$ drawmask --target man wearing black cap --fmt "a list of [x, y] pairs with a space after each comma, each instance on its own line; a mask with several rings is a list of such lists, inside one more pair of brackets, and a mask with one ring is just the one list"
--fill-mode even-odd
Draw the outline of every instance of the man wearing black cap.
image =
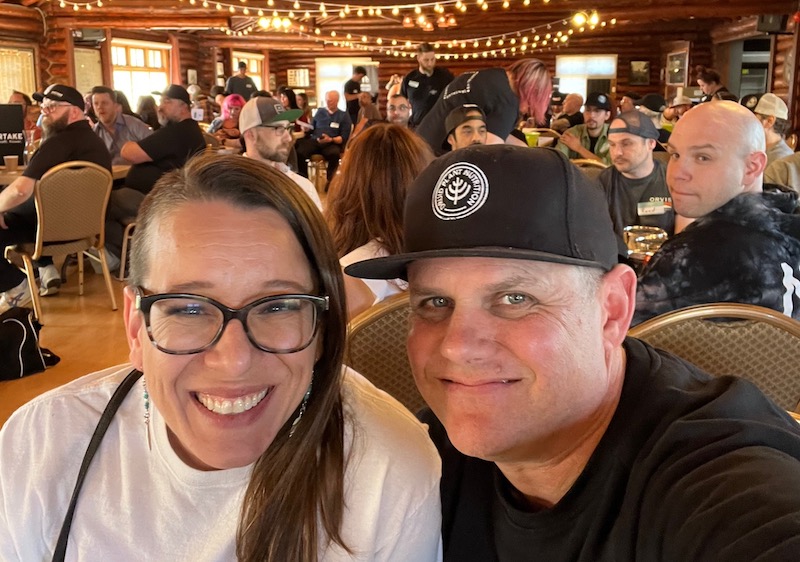
[[484, 113], [480, 107], [475, 104], [465, 104], [461, 106], [453, 109], [448, 115], [445, 122], [445, 128], [447, 131], [447, 140], [453, 150], [477, 144], [486, 144], [487, 135], [486, 118]]
[[615, 232], [621, 237], [626, 226], [639, 225], [660, 227], [672, 236], [675, 220], [670, 194], [666, 184], [665, 167], [661, 162], [653, 159], [653, 151], [659, 134], [651, 120], [636, 110], [620, 113], [611, 123], [608, 131], [609, 153], [613, 166], [602, 171], [597, 179], [605, 192]]
[[592, 159], [600, 161], [607, 165], [611, 164], [608, 153], [608, 143], [607, 134], [608, 126], [606, 122], [610, 116], [611, 105], [609, 97], [605, 94], [593, 92], [588, 94], [583, 113], [583, 124], [575, 126], [564, 132], [556, 147], [571, 159]]
[[[33, 98], [41, 103], [45, 140], [32, 158], [20, 177], [0, 192], [0, 249], [16, 243], [33, 242], [36, 236], [37, 214], [32, 196], [35, 182], [54, 166], [70, 161], [81, 160], [95, 163], [111, 171], [112, 162], [111, 157], [103, 142], [92, 130], [85, 118], [83, 96], [72, 87], [57, 84], [49, 86], [43, 93], [34, 93]], [[25, 275], [15, 266], [0, 256], [0, 314], [12, 306], [21, 306], [31, 301]], [[49, 256], [39, 259], [40, 295], [54, 295], [60, 286], [60, 276]]]
[[163, 126], [148, 137], [138, 142], [129, 141], [123, 145], [120, 153], [123, 158], [134, 164], [127, 175], [124, 188], [114, 190], [109, 201], [106, 225], [106, 247], [110, 268], [114, 269], [119, 262], [124, 228], [122, 221], [136, 215], [141, 202], [159, 178], [168, 171], [182, 167], [189, 158], [205, 148], [205, 140], [197, 123], [191, 117], [191, 101], [187, 90], [180, 85], [172, 84], [160, 94], [159, 115]]
[[252, 78], [246, 74], [247, 70], [247, 63], [241, 60], [238, 64], [238, 71], [236, 75], [232, 75], [226, 82], [224, 93], [226, 96], [232, 94], [240, 94], [245, 100], [249, 100], [252, 94], [258, 90], [258, 88]]
[[800, 428], [750, 383], [732, 378], [713, 379], [686, 362], [626, 336], [633, 310], [636, 278], [630, 267], [618, 264], [615, 237], [602, 195], [557, 150], [475, 145], [437, 159], [417, 178], [406, 199], [404, 253], [350, 265], [347, 274], [369, 278], [404, 278], [409, 281], [410, 303], [409, 357], [416, 384], [432, 411], [424, 415], [441, 456], [444, 562], [503, 560], [726, 560], [794, 559], [800, 545], [800, 496], [792, 491], [800, 488]]

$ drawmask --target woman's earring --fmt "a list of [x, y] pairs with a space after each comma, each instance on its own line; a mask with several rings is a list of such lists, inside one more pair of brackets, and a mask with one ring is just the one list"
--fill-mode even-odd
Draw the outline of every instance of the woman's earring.
[[289, 437], [290, 439], [294, 433], [306, 410], [308, 401], [310, 397], [312, 391], [313, 381], [313, 373], [312, 378], [307, 390], [303, 398], [298, 416], [296, 418], [293, 422], [290, 430]]
[[146, 381], [144, 377], [142, 377], [142, 381], [144, 404], [144, 421], [146, 429], [146, 433], [148, 445], [148, 449], [152, 450], [151, 444], [150, 425], [150, 399], [148, 391], [146, 385]]

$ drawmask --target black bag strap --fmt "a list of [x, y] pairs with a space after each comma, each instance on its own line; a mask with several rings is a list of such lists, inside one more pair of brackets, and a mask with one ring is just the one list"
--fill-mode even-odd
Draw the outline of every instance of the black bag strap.
[[53, 558], [53, 562], [64, 562], [69, 534], [78, 496], [84, 482], [90, 464], [116, 412], [134, 384], [142, 375], [142, 373], [134, 368], [118, 386], [108, 403], [99, 420], [86, 451], [82, 462], [67, 512], [63, 522]]

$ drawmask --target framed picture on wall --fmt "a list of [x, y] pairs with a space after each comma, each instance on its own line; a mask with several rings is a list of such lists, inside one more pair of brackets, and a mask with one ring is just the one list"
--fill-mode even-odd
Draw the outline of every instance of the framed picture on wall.
[[649, 61], [631, 61], [630, 66], [629, 85], [650, 85], [650, 65]]
[[688, 61], [689, 53], [687, 48], [682, 50], [671, 52], [667, 54], [666, 74], [665, 81], [667, 85], [680, 86], [685, 86], [688, 74]]

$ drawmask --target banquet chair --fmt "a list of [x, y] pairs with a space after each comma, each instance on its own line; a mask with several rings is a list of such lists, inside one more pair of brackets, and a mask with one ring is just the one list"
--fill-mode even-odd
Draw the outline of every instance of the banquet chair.
[[604, 169], [608, 167], [607, 165], [602, 162], [598, 160], [587, 158], [580, 159], [572, 159], [571, 162], [575, 165], [581, 168], [597, 168]]
[[653, 156], [654, 160], [660, 160], [665, 167], [668, 163], [670, 158], [670, 153], [663, 151], [654, 151]]
[[345, 363], [368, 379], [379, 388], [396, 398], [412, 412], [420, 410], [425, 404], [417, 389], [412, 376], [407, 354], [406, 342], [408, 330], [409, 300], [408, 292], [402, 292], [376, 304], [354, 318], [348, 325], [348, 334], [345, 355]]
[[214, 135], [204, 131], [202, 133], [207, 148], [216, 148], [220, 146], [220, 142]]
[[136, 217], [132, 216], [122, 219], [122, 223], [125, 227], [123, 234], [120, 259], [120, 264], [118, 276], [118, 281], [124, 281], [126, 278], [126, 270], [128, 259], [129, 247], [136, 225]]
[[85, 252], [91, 248], [97, 249], [113, 310], [118, 310], [104, 251], [104, 233], [106, 209], [112, 186], [112, 175], [108, 170], [94, 163], [83, 161], [71, 161], [53, 167], [35, 184], [33, 196], [37, 215], [37, 233], [35, 242], [6, 247], [6, 255], [17, 254], [22, 260], [32, 298], [36, 318], [41, 322], [42, 312], [33, 262], [43, 256], [57, 256], [77, 253], [79, 277], [79, 295], [83, 295], [84, 285], [84, 254], [93, 259], [98, 259]]
[[771, 309], [749, 304], [731, 303], [712, 303], [688, 307], [657, 316], [630, 329], [628, 335], [638, 338], [691, 362], [714, 376], [735, 375], [750, 380], [781, 408], [800, 414], [800, 322]]

